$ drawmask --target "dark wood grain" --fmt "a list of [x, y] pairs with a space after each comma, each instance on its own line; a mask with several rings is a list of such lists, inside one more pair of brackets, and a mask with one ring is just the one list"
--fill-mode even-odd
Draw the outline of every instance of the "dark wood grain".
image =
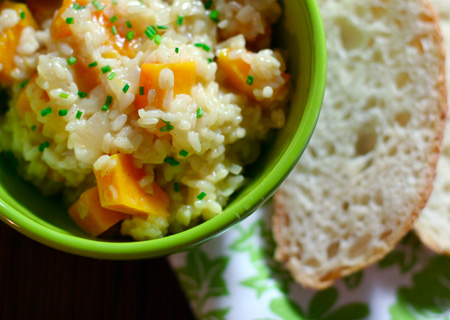
[[194, 318], [173, 272], [165, 259], [134, 261], [104, 261], [81, 257], [61, 252], [47, 247], [25, 237], [0, 221], [0, 319], [185, 319], [190, 320]]

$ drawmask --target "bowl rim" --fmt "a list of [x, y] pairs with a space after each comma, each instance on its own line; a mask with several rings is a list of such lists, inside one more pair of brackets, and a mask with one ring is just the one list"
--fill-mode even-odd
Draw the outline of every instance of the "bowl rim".
[[242, 200], [251, 206], [240, 215], [236, 212], [226, 211], [210, 220], [206, 221], [195, 227], [179, 233], [158, 239], [142, 241], [122, 242], [99, 241], [98, 239], [81, 238], [71, 234], [47, 228], [31, 218], [15, 213], [16, 208], [9, 208], [0, 202], [0, 219], [21, 233], [47, 246], [70, 253], [92, 258], [129, 260], [158, 257], [186, 250], [207, 241], [214, 236], [221, 234], [238, 222], [252, 213], [270, 198], [298, 161], [311, 137], [318, 120], [325, 90], [326, 76], [326, 43], [324, 30], [319, 9], [315, 0], [304, 0], [305, 6], [310, 15], [310, 25], [313, 40], [312, 51], [311, 79], [308, 97], [301, 122], [306, 122], [304, 130], [297, 130], [290, 143], [285, 153], [277, 162], [272, 171], [282, 175], [282, 179], [276, 179], [266, 176], [259, 187], [251, 190]]

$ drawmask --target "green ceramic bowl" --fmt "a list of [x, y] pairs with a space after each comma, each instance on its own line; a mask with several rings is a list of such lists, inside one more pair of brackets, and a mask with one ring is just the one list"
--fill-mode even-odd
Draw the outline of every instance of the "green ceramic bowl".
[[101, 240], [87, 236], [72, 222], [65, 208], [58, 198], [47, 198], [42, 196], [39, 191], [16, 175], [5, 156], [0, 157], [0, 218], [12, 227], [27, 236], [48, 246], [71, 253], [101, 259], [136, 259], [162, 256], [188, 249], [215, 237], [251, 214], [268, 199], [289, 173], [304, 150], [312, 134], [320, 112], [326, 80], [326, 50], [325, 37], [319, 11], [315, 0], [286, 0], [282, 2], [284, 14], [274, 32], [275, 47], [281, 47], [289, 53], [288, 71], [291, 75], [294, 87], [292, 100], [286, 126], [264, 144], [261, 157], [255, 164], [246, 169], [251, 182], [233, 198], [222, 214], [198, 226], [183, 232], [160, 239], [140, 242], [117, 242]]

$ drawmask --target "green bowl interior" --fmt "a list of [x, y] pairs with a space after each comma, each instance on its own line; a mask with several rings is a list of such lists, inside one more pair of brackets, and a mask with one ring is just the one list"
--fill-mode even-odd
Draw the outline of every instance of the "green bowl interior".
[[261, 146], [261, 156], [256, 163], [245, 168], [250, 181], [231, 201], [221, 215], [187, 231], [156, 240], [137, 242], [118, 242], [95, 239], [84, 234], [72, 221], [67, 213], [67, 209], [58, 198], [43, 197], [36, 188], [16, 175], [13, 167], [7, 156], [0, 157], [0, 218], [22, 233], [40, 242], [55, 248], [75, 254], [104, 259], [133, 259], [155, 257], [178, 252], [199, 244], [221, 233], [252, 213], [269, 198], [294, 166], [310, 139], [319, 115], [324, 91], [326, 74], [326, 55], [325, 42], [320, 15], [315, 0], [283, 0], [283, 16], [276, 27], [274, 35], [274, 47], [282, 48], [288, 57], [288, 71], [293, 82], [293, 94], [286, 126]]

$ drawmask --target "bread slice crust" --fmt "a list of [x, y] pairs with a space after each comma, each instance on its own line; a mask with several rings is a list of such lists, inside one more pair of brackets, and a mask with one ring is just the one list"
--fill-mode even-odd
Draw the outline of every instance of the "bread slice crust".
[[[445, 55], [437, 14], [428, 0], [366, 0], [319, 0], [319, 4], [323, 17], [327, 37], [329, 64], [329, 74], [322, 114], [309, 146], [291, 174], [275, 195], [274, 235], [277, 246], [275, 257], [289, 269], [295, 280], [306, 287], [323, 289], [333, 284], [335, 280], [357, 271], [383, 258], [412, 227], [432, 191], [437, 161], [440, 154], [447, 110], [444, 63]], [[365, 90], [370, 91], [363, 103], [360, 96], [366, 94]], [[395, 34], [389, 36], [389, 29]], [[398, 66], [399, 72], [392, 71]]]

